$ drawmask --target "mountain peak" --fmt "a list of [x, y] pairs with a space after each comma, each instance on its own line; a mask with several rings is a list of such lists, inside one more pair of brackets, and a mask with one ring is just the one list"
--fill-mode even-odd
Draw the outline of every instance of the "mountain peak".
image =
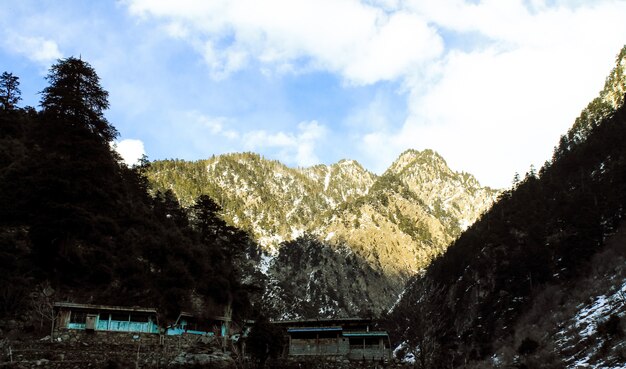
[[426, 149], [421, 151], [409, 149], [405, 151], [394, 161], [386, 172], [386, 174], [401, 174], [405, 171], [410, 168], [413, 170], [417, 169], [422, 170], [426, 167], [431, 168], [435, 168], [446, 171], [450, 171], [444, 158], [435, 151], [430, 149]]

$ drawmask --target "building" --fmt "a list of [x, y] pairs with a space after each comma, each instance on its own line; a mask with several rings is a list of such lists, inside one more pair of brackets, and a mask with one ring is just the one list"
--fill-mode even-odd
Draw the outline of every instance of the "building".
[[343, 357], [353, 360], [387, 360], [391, 358], [390, 340], [386, 331], [375, 331], [371, 329], [372, 319], [350, 318], [345, 319], [328, 319], [306, 320], [278, 321], [273, 323], [284, 327], [289, 338], [287, 352], [288, 356], [334, 356]]
[[57, 316], [57, 329], [66, 329], [90, 331], [103, 331], [126, 332], [149, 333], [159, 333], [159, 328], [156, 309], [152, 308], [129, 307], [98, 305], [58, 302], [54, 304], [55, 316]]
[[225, 337], [229, 335], [231, 319], [229, 317], [219, 316], [215, 316], [210, 318], [202, 319], [197, 318], [193, 314], [185, 312], [181, 312], [175, 323], [172, 325], [167, 327], [166, 334], [169, 335], [180, 335], [185, 334], [204, 335]]

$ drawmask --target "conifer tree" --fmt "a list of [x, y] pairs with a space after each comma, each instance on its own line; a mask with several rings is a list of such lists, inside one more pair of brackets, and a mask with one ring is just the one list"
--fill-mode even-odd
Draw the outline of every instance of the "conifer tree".
[[118, 135], [117, 130], [104, 118], [103, 111], [109, 107], [108, 98], [108, 93], [100, 86], [99, 79], [95, 71], [86, 61], [72, 57], [60, 59], [57, 64], [52, 66], [46, 79], [51, 84], [43, 90], [40, 104], [46, 113], [77, 128], [85, 128], [99, 137], [105, 142], [110, 142]]
[[109, 105], [107, 99], [108, 93], [100, 86], [98, 76], [90, 65], [82, 60], [71, 57], [59, 61], [51, 67], [47, 79], [50, 84], [42, 92], [40, 121], [38, 127], [33, 132], [37, 153], [29, 164], [31, 169], [25, 174], [26, 184], [24, 197], [31, 201], [30, 207], [35, 209], [30, 220], [33, 224], [30, 235], [41, 259], [46, 261], [59, 256], [68, 264], [64, 269], [84, 273], [90, 260], [97, 257], [79, 246], [81, 240], [94, 244], [105, 244], [115, 231], [115, 220], [120, 214], [114, 210], [122, 193], [119, 175], [120, 169], [109, 143], [117, 134], [115, 128], [106, 121], [103, 112]]
[[0, 108], [3, 110], [10, 110], [14, 109], [16, 104], [21, 100], [21, 92], [19, 88], [19, 78], [11, 73], [5, 71], [0, 77]]

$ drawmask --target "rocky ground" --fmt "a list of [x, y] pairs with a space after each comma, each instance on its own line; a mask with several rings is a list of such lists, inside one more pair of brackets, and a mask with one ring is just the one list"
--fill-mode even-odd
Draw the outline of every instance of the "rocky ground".
[[0, 341], [0, 368], [104, 368], [235, 368], [236, 354], [232, 352], [234, 348], [225, 346], [221, 340], [214, 337], [188, 336], [161, 336], [153, 334], [146, 334], [107, 332], [86, 333], [81, 331], [58, 331], [52, 341], [49, 336], [40, 338], [33, 334], [10, 334]]

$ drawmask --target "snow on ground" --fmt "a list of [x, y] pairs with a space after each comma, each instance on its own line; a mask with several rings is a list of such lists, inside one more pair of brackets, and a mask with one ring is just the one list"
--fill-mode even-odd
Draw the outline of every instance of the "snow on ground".
[[619, 289], [609, 295], [602, 295], [595, 298], [594, 303], [589, 306], [583, 308], [575, 315], [575, 326], [582, 337], [588, 337], [595, 333], [597, 328], [597, 324], [603, 320], [609, 317], [612, 312], [625, 303], [624, 298], [626, 295], [626, 281], [624, 281]]
[[577, 313], [561, 331], [557, 333], [558, 338], [556, 342], [560, 350], [565, 350], [569, 347], [575, 347], [580, 341], [590, 339], [588, 342], [595, 342], [577, 352], [566, 361], [568, 368], [612, 368], [604, 363], [603, 360], [597, 361], [597, 352], [600, 347], [606, 340], [601, 337], [597, 337], [595, 341], [593, 336], [597, 333], [598, 325], [605, 321], [614, 313], [624, 317], [626, 302], [626, 280], [623, 280], [620, 286], [612, 292], [605, 294], [596, 296], [593, 301], [587, 304], [581, 304]]
[[404, 341], [393, 350], [393, 352], [392, 356], [396, 359], [401, 352], [405, 352], [404, 358], [400, 358], [403, 363], [410, 364], [415, 364], [415, 356], [414, 352], [417, 352], [417, 348], [412, 349], [407, 341]]
[[275, 255], [271, 255], [263, 253], [262, 252], [261, 259], [261, 260], [259, 264], [259, 269], [264, 275], [268, 275], [268, 272], [269, 268], [275, 257]]
[[329, 233], [328, 233], [327, 237], [326, 235], [325, 241], [329, 241], [335, 236], [335, 232], [331, 232]]
[[305, 234], [305, 230], [303, 229], [293, 228], [292, 226], [291, 233], [291, 239], [295, 240], [296, 239], [304, 235]]
[[324, 188], [324, 192], [327, 191], [328, 188], [330, 183], [331, 175], [331, 169], [329, 166], [327, 169], [326, 177], [325, 175]]

